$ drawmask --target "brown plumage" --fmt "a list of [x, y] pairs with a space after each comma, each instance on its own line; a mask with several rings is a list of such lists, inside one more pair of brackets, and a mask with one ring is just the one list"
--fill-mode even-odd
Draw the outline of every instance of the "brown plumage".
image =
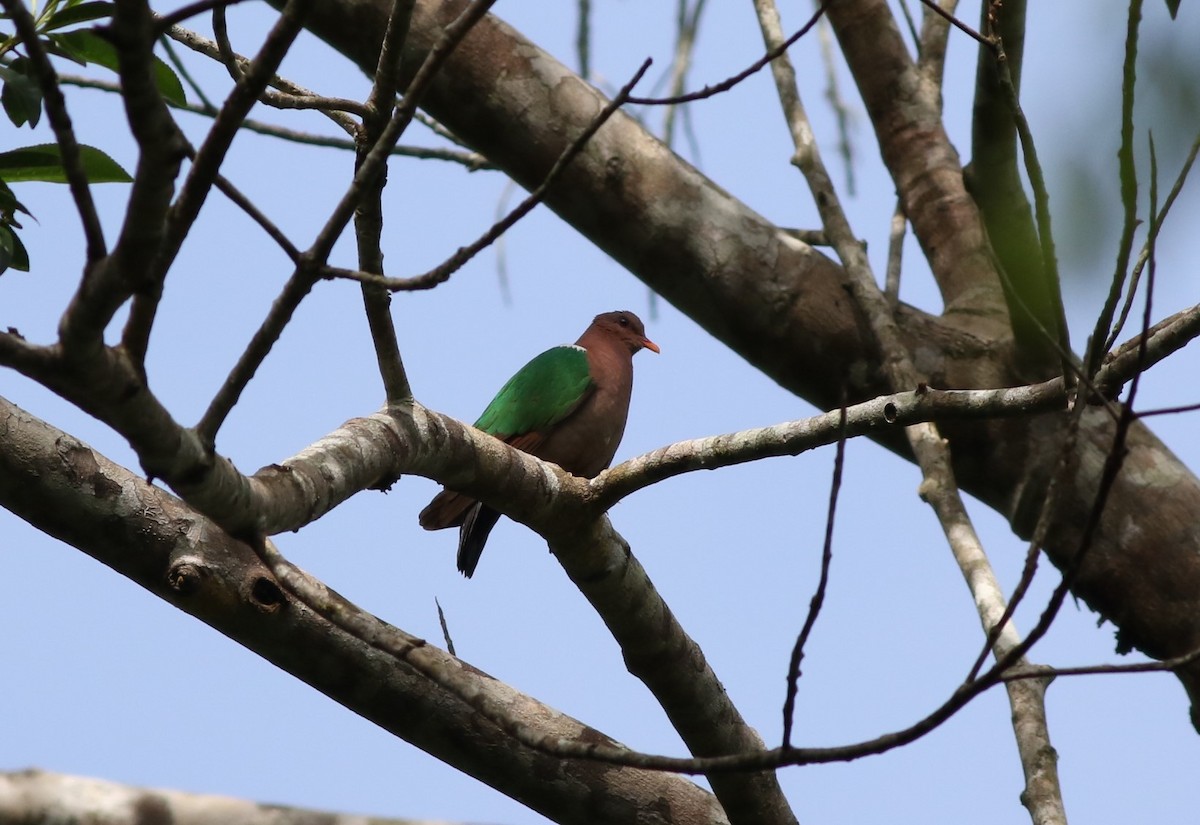
[[[628, 310], [599, 314], [573, 347], [557, 347], [535, 358], [507, 383], [475, 425], [514, 447], [558, 465], [576, 476], [591, 478], [610, 465], [623, 435], [632, 391], [632, 356], [644, 347], [658, 353], [659, 347], [647, 338], [641, 320]], [[501, 513], [481, 502], [451, 490], [442, 490], [419, 515], [420, 525], [428, 531], [460, 526], [457, 566], [466, 577], [473, 575], [488, 535]]]

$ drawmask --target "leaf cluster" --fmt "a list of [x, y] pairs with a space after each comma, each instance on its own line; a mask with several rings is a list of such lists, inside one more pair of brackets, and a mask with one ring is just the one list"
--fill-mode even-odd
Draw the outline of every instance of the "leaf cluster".
[[[115, 72], [119, 71], [117, 51], [106, 35], [106, 22], [112, 18], [114, 4], [105, 0], [49, 0], [34, 16], [34, 28], [39, 45], [46, 54], [66, 59], [80, 66], [97, 65]], [[17, 218], [18, 212], [33, 217], [8, 185], [20, 182], [67, 183], [67, 177], [58, 147], [52, 143], [26, 146], [0, 154], [0, 275], [9, 268], [29, 272], [30, 263], [27, 251], [16, 230], [23, 228]], [[43, 92], [33, 63], [27, 55], [21, 34], [15, 30], [3, 31], [3, 21], [11, 22], [11, 14], [0, 14], [0, 105], [14, 128], [28, 126], [31, 130], [39, 124], [44, 106]], [[83, 169], [90, 183], [131, 182], [130, 176], [116, 161], [98, 147], [80, 146]], [[165, 62], [155, 57], [155, 80], [165, 99], [172, 104], [183, 105], [186, 99], [180, 79]]]

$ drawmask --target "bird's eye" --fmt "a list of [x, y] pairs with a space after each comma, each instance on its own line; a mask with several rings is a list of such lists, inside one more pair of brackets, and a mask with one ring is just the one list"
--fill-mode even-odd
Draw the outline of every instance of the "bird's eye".
[[628, 317], [623, 315], [618, 317], [618, 323], [622, 326], [628, 326], [630, 322], [629, 321]]

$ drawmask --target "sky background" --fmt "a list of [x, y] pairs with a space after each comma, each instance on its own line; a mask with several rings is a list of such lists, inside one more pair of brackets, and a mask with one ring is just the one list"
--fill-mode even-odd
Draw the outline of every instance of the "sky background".
[[[540, 823], [545, 819], [377, 728], [90, 559], [0, 510], [0, 770], [34, 767], [131, 783], [348, 812], [492, 823]], [[393, 308], [406, 367], [421, 403], [471, 422], [516, 368], [548, 346], [574, 340], [598, 311], [632, 309], [664, 352], [637, 355], [634, 400], [618, 461], [673, 442], [799, 418], [816, 412], [745, 363], [541, 207], [438, 290], [396, 297]], [[284, 554], [369, 611], [414, 634], [440, 641], [434, 598], [443, 606], [460, 657], [639, 750], [682, 756], [683, 747], [647, 690], [624, 670], [616, 644], [534, 534], [506, 519], [497, 527], [473, 581], [454, 570], [454, 532], [424, 533], [415, 516], [439, 487], [426, 479], [406, 476], [386, 495], [366, 491], [300, 533], [277, 537]], [[942, 702], [971, 664], [983, 640], [970, 598], [930, 510], [917, 499], [918, 470], [872, 443], [849, 444], [827, 603], [807, 651], [794, 740], [799, 745], [844, 745], [906, 726]], [[770, 744], [779, 741], [787, 657], [815, 586], [833, 452], [829, 450], [669, 480], [623, 501], [610, 516], [742, 711]], [[1115, 260], [1119, 85], [1126, 14], [1122, 2], [1031, 3], [1023, 101], [1048, 175], [1072, 338], [1082, 348]], [[1182, 687], [1167, 674], [1059, 679], [1046, 700], [1068, 815], [1076, 822], [1176, 822], [1194, 819], [1200, 752]], [[1004, 694], [993, 690], [909, 748], [847, 764], [784, 769], [780, 779], [802, 822], [1023, 823], [1022, 782]], [[181, 423], [196, 421], [290, 272], [285, 257], [243, 216], [214, 194], [169, 279], [147, 365], [152, 388]], [[218, 448], [246, 472], [283, 460], [348, 419], [375, 411], [383, 397], [356, 284], [318, 283], [219, 435]], [[678, 141], [683, 155], [730, 192], [781, 226], [817, 226], [767, 71], [691, 108], [699, 152]], [[428, 161], [395, 160], [385, 196], [385, 264], [391, 276], [421, 273], [482, 232], [516, 196], [502, 175]], [[1161, 0], [1146, 3], [1138, 126], [1140, 164], [1151, 127], [1164, 179], [1172, 178], [1199, 128], [1200, 8], [1186, 1], [1173, 24]], [[240, 135], [223, 171], [301, 246], [309, 245], [350, 176], [352, 155], [248, 134]], [[0, 276], [0, 324], [47, 343], [78, 280], [83, 247], [65, 187], [26, 183], [16, 193], [37, 217], [23, 233], [34, 271]], [[664, 75], [673, 53], [673, 3], [594, 2], [592, 66], [602, 89], [621, 86], [647, 55]], [[858, 191], [843, 202], [881, 273], [894, 194], [847, 72], [839, 61], [838, 79], [851, 112]], [[761, 39], [750, 3], [708, 3], [689, 87], [731, 76], [760, 55]], [[1176, 204], [1159, 249], [1156, 319], [1197, 302], [1199, 181]], [[137, 464], [122, 439], [26, 379], [0, 371], [0, 393], [129, 467]], [[1032, 658], [1063, 666], [1115, 661], [1112, 628], [1070, 601]], [[290, 54], [280, 73], [326, 95], [364, 97], [368, 81], [328, 48], [306, 36]], [[80, 137], [132, 167], [135, 155], [115, 96], [74, 89], [67, 97]], [[495, 12], [573, 67], [573, 5], [507, 0]], [[816, 36], [792, 48], [803, 96], [839, 187], [845, 184]], [[974, 44], [953, 35], [944, 98], [952, 140], [967, 160]], [[1197, 402], [1195, 344], [1153, 370], [1140, 397], [1148, 407]], [[1017, 582], [1025, 548], [996, 514], [971, 500], [969, 505], [1005, 590]], [[909, 240], [901, 298], [933, 312], [941, 306], [916, 246]], [[273, 17], [263, 5], [245, 3], [229, 10], [235, 49], [251, 53]], [[1155, 418], [1152, 427], [1193, 468], [1200, 466], [1194, 415]], [[1046, 564], [1016, 620], [1027, 630], [1059, 576]], [[110, 238], [119, 225], [128, 187], [95, 188]], [[314, 132], [331, 132], [318, 114], [255, 111], [255, 115]], [[214, 100], [228, 87], [223, 69], [186, 57]], [[50, 139], [44, 127], [36, 135], [0, 128], [0, 150]], [[209, 121], [182, 113], [178, 118], [197, 144]], [[803, 23], [809, 4], [783, 9], [789, 32]], [[345, 238], [332, 263], [354, 267], [353, 239]], [[645, 111], [646, 124], [657, 132], [664, 112]], [[436, 143], [415, 127], [404, 142]], [[959, 9], [973, 23], [977, 3]]]

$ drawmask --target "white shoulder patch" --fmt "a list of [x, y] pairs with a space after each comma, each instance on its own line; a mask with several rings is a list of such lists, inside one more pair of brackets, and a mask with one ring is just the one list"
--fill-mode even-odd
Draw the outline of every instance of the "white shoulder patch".
[[577, 344], [573, 344], [569, 345], [559, 345], [563, 348], [568, 348], [577, 350], [585, 353], [587, 352], [586, 348], [581, 346]]

